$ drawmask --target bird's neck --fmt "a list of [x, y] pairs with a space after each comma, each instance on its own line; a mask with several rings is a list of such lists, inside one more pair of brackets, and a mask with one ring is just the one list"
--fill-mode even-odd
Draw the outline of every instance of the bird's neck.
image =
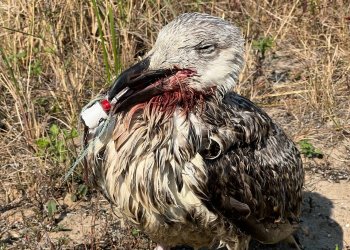
[[183, 113], [187, 114], [193, 110], [199, 107], [203, 107], [205, 101], [209, 98], [215, 94], [215, 88], [208, 88], [200, 91], [194, 89], [187, 86], [182, 87], [171, 91], [166, 91], [159, 95], [153, 97], [148, 101], [138, 104], [131, 108], [127, 115], [131, 118], [135, 113], [139, 114], [140, 110], [143, 114], [143, 118], [152, 118], [156, 114], [161, 114], [165, 117], [171, 117], [174, 113], [176, 109], [180, 109]]

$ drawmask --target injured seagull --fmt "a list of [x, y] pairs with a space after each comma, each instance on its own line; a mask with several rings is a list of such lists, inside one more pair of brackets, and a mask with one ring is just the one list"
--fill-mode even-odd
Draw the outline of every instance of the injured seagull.
[[[298, 224], [304, 175], [300, 155], [294, 144], [267, 114], [247, 99], [231, 91], [235, 85], [243, 64], [244, 41], [238, 28], [219, 18], [205, 14], [187, 13], [178, 17], [162, 29], [154, 46], [144, 59], [121, 74], [104, 99], [83, 112], [82, 117], [87, 127], [86, 147], [88, 152], [86, 157], [91, 181], [101, 189], [118, 216], [131, 222], [159, 244], [158, 249], [165, 249], [178, 245], [188, 245], [195, 248], [225, 246], [229, 249], [247, 249], [251, 238], [267, 244], [276, 243], [291, 236]], [[97, 118], [90, 118], [94, 111]]]

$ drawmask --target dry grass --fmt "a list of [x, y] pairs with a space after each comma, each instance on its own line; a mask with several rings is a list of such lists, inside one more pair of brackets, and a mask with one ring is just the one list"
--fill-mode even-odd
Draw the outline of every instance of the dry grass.
[[[94, 9], [93, 1], [74, 1], [52, 0], [48, 1], [1, 0], [0, 7], [0, 148], [0, 213], [5, 212], [16, 206], [34, 208], [36, 220], [26, 221], [27, 231], [12, 241], [0, 243], [0, 250], [20, 246], [37, 247], [38, 241], [42, 246], [54, 248], [67, 243], [53, 240], [41, 241], [55, 223], [44, 208], [49, 199], [60, 200], [67, 193], [76, 194], [82, 178], [79, 172], [67, 183], [62, 182], [62, 177], [77, 155], [76, 148], [78, 144], [76, 138], [64, 134], [74, 133], [78, 127], [79, 111], [88, 100], [109, 86], [110, 78], [138, 59], [152, 46], [161, 27], [180, 13], [194, 11], [210, 13], [236, 23], [241, 28], [246, 40], [246, 65], [236, 91], [283, 117], [281, 122], [295, 140], [310, 138], [322, 148], [327, 148], [329, 142], [342, 142], [349, 151], [350, 110], [350, 2], [343, 0], [330, 1], [326, 0], [224, 1], [173, 1], [163, 0], [97, 1], [98, 12]], [[265, 50], [260, 45], [272, 41], [272, 47]], [[101, 22], [102, 32], [100, 37], [98, 26], [98, 17]], [[115, 26], [116, 40], [111, 39], [113, 35], [113, 22]], [[0, 230], [0, 239], [5, 238], [5, 231]], [[0, 227], [6, 228], [2, 219]], [[103, 48], [107, 51], [104, 59]]]

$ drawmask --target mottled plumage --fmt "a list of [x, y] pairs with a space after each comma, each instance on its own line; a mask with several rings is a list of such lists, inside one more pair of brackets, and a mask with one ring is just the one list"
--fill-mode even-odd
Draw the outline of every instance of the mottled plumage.
[[166, 26], [160, 33], [154, 48], [147, 54], [140, 73], [132, 70], [120, 77], [113, 89], [124, 82], [135, 82], [138, 78], [158, 70], [173, 69], [162, 76], [158, 74], [156, 79], [143, 88], [135, 88], [128, 97], [119, 100], [110, 114], [110, 118], [94, 130], [89, 131], [87, 145], [89, 149], [87, 160], [91, 174], [90, 179], [99, 187], [110, 202], [118, 217], [129, 220], [165, 248], [180, 245], [189, 245], [195, 248], [225, 245], [230, 249], [246, 249], [252, 237], [264, 243], [275, 243], [288, 237], [294, 230], [300, 215], [301, 195], [304, 175], [299, 153], [294, 144], [267, 114], [247, 99], [230, 91], [236, 81], [243, 63], [243, 41], [237, 28], [218, 18], [203, 14], [192, 13], [182, 15]]

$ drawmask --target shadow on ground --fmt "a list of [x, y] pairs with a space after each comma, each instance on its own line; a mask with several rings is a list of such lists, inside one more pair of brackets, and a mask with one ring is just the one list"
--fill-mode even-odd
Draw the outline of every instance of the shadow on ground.
[[[296, 232], [295, 237], [301, 249], [308, 250], [330, 250], [343, 249], [343, 231], [340, 225], [336, 221], [331, 218], [332, 210], [334, 207], [333, 202], [324, 196], [316, 192], [304, 192], [301, 224], [300, 229]], [[250, 247], [250, 250], [290, 250], [297, 248], [286, 243], [281, 243], [274, 245], [264, 245], [252, 240]], [[192, 248], [178, 247], [173, 250], [187, 250]]]
[[[296, 234], [296, 239], [298, 242], [301, 249], [308, 250], [328, 250], [343, 249], [343, 231], [340, 225], [336, 221], [331, 218], [332, 210], [334, 206], [333, 202], [324, 196], [316, 192], [304, 192], [304, 195], [302, 211], [302, 219], [300, 228]], [[265, 246], [253, 241], [250, 248], [251, 250], [264, 249], [285, 250], [296, 249], [284, 243], [277, 244], [277, 245]]]

